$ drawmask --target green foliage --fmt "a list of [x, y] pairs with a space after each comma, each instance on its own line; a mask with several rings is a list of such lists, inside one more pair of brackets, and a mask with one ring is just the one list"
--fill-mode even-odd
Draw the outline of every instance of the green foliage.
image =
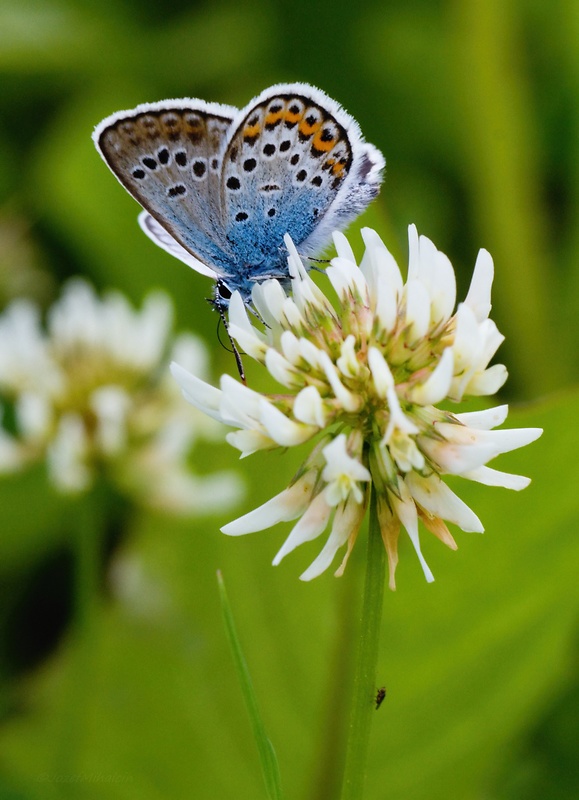
[[[25, 702], [29, 712], [6, 721], [0, 741], [8, 776], [32, 793], [40, 784], [50, 798], [68, 776], [86, 776], [74, 786], [74, 797], [262, 797], [253, 741], [221, 622], [214, 570], [223, 568], [244, 634], [245, 648], [266, 726], [277, 751], [288, 797], [333, 797], [321, 788], [313, 795], [311, 786], [331, 787], [334, 765], [322, 755], [339, 743], [339, 731], [327, 722], [336, 709], [347, 708], [349, 691], [342, 678], [355, 643], [343, 607], [357, 606], [364, 555], [362, 542], [342, 580], [327, 574], [312, 584], [301, 584], [296, 577], [317, 552], [315, 543], [273, 570], [270, 560], [282, 540], [282, 530], [230, 540], [217, 533], [217, 522], [190, 525], [142, 514], [117, 558], [112, 584], [117, 590], [102, 607], [92, 661], [81, 681], [84, 727], [80, 743], [62, 742], [71, 694], [77, 643], [72, 639], [35, 677], [17, 688], [18, 704]], [[573, 490], [579, 467], [569, 456], [579, 444], [575, 426], [579, 397], [571, 395], [542, 408], [515, 412], [515, 425], [543, 425], [548, 432], [535, 447], [503, 458], [503, 466], [533, 475], [533, 485], [520, 495], [461, 482], [460, 492], [486, 522], [486, 535], [460, 534], [457, 554], [424, 537], [423, 546], [437, 581], [427, 586], [409, 546], [402, 549], [397, 592], [386, 595], [377, 683], [387, 687], [388, 696], [375, 716], [367, 797], [409, 798], [477, 797], [514, 773], [523, 737], [538, 728], [551, 706], [559, 707], [573, 669], [573, 631], [576, 618], [575, 587], [577, 493]], [[289, 468], [263, 456], [255, 477], [255, 496], [266, 497], [286, 481]], [[557, 463], [567, 456], [569, 481], [562, 484]], [[76, 763], [63, 764], [62, 751], [76, 753]]]
[[[456, 264], [463, 297], [479, 245], [491, 250], [496, 266], [493, 318], [508, 338], [500, 354], [510, 370], [509, 399], [521, 404], [508, 423], [545, 427], [544, 438], [496, 465], [533, 477], [532, 487], [519, 494], [462, 483], [456, 491], [478, 512], [487, 535], [459, 534], [457, 554], [423, 536], [425, 553], [437, 580], [427, 586], [410, 547], [402, 547], [396, 593], [386, 595], [378, 681], [389, 693], [375, 716], [367, 797], [399, 800], [448, 798], [514, 800], [576, 797], [576, 720], [570, 710], [576, 695], [575, 666], [578, 449], [577, 394], [579, 289], [579, 109], [578, 5], [571, 0], [548, 4], [469, 0], [364, 2], [184, 3], [147, 5], [129, 0], [5, 0], [0, 7], [0, 298], [29, 294], [47, 303], [61, 281], [77, 272], [138, 299], [155, 286], [167, 289], [175, 300], [179, 326], [204, 335], [212, 349], [214, 375], [234, 369], [230, 355], [217, 345], [208, 282], [151, 245], [135, 225], [138, 209], [99, 160], [89, 136], [95, 123], [115, 110], [166, 97], [191, 96], [240, 105], [275, 80], [307, 80], [341, 101], [388, 160], [383, 196], [362, 222], [376, 227], [396, 255], [406, 253], [406, 226], [413, 220]], [[46, 559], [71, 545], [77, 512], [48, 489], [42, 469], [1, 480], [2, 536], [0, 540], [0, 797], [13, 799], [162, 800], [168, 797], [253, 798], [264, 796], [254, 746], [222, 626], [214, 571], [224, 570], [266, 726], [276, 749], [288, 798], [334, 800], [339, 783], [356, 610], [360, 597], [364, 546], [357, 547], [343, 579], [326, 575], [307, 585], [296, 578], [318, 551], [304, 546], [275, 570], [269, 564], [285, 533], [281, 529], [232, 540], [217, 532], [224, 519], [179, 520], [131, 509], [107, 539], [109, 547], [88, 659], [82, 634], [71, 627], [34, 671], [18, 674], [18, 644], [43, 639], [42, 620], [54, 601], [51, 588], [40, 604], [44, 616], [19, 616]], [[300, 455], [263, 454], [242, 462], [251, 487], [241, 514], [286, 486]], [[208, 471], [233, 465], [234, 453], [217, 444], [201, 460]], [[17, 230], [20, 246], [5, 248], [7, 226]]]
[[259, 710], [259, 706], [251, 679], [249, 670], [234, 620], [232, 611], [221, 572], [219, 570], [217, 576], [224, 623], [226, 633], [244, 700], [250, 719], [253, 734], [257, 747], [268, 798], [272, 800], [281, 800], [282, 796], [281, 781], [277, 759], [272, 743], [268, 736]]

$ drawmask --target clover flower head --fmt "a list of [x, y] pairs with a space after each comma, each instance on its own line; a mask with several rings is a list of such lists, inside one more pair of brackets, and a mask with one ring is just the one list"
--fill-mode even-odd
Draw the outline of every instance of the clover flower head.
[[323, 550], [301, 577], [308, 581], [329, 567], [340, 547], [347, 547], [337, 574], [342, 574], [365, 514], [371, 489], [376, 495], [378, 516], [389, 563], [390, 585], [394, 589], [400, 530], [405, 528], [428, 580], [434, 580], [420, 550], [419, 523], [450, 547], [457, 548], [446, 522], [468, 531], [484, 531], [478, 516], [444, 483], [443, 475], [457, 475], [489, 485], [522, 490], [529, 479], [504, 473], [486, 466], [497, 455], [529, 444], [541, 434], [540, 429], [494, 430], [506, 420], [507, 405], [466, 413], [456, 413], [438, 408], [441, 401], [460, 401], [467, 396], [491, 396], [504, 384], [508, 373], [502, 364], [489, 365], [503, 339], [490, 317], [493, 262], [489, 252], [480, 250], [467, 297], [456, 309], [456, 276], [449, 259], [411, 225], [409, 229], [409, 266], [405, 281], [395, 260], [373, 229], [362, 230], [366, 250], [359, 266], [344, 234], [334, 234], [337, 255], [325, 271], [335, 295], [332, 301], [310, 278], [290, 238], [286, 236], [291, 294], [273, 279], [255, 285], [253, 305], [264, 326], [250, 319], [241, 298], [234, 293], [230, 306], [230, 333], [245, 352], [264, 366], [284, 390], [274, 394], [261, 394], [224, 375], [218, 390], [175, 363], [171, 368], [187, 400], [206, 413], [235, 429], [226, 438], [244, 457], [263, 449], [285, 448], [311, 441], [316, 444], [288, 488], [260, 507], [221, 528], [227, 534], [238, 535], [261, 530], [283, 521], [298, 520], [273, 562], [330, 528]]
[[101, 300], [86, 280], [74, 279], [67, 283], [60, 299], [50, 308], [44, 328], [38, 306], [27, 300], [15, 300], [0, 317], [0, 394], [7, 424], [0, 427], [0, 472], [11, 472], [37, 461], [45, 460], [52, 483], [65, 494], [87, 490], [101, 471], [119, 490], [148, 505], [181, 513], [205, 512], [218, 505], [231, 503], [240, 495], [239, 480], [229, 472], [202, 478], [193, 475], [186, 461], [196, 439], [216, 437], [219, 425], [208, 425], [203, 414], [184, 405], [178, 391], [165, 366], [167, 358], [176, 358], [203, 375], [207, 358], [202, 341], [188, 335], [171, 338], [172, 306], [166, 294], [152, 293], [137, 312], [120, 293], [111, 292]]

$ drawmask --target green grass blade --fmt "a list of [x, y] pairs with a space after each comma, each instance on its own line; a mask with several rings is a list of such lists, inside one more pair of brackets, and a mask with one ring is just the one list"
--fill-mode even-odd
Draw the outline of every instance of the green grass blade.
[[222, 609], [226, 632], [230, 646], [246, 706], [249, 714], [252, 730], [257, 746], [268, 797], [272, 800], [282, 800], [283, 797], [278, 763], [274, 748], [267, 734], [262, 720], [248, 667], [243, 652], [236, 628], [221, 572], [217, 571], [217, 575]]

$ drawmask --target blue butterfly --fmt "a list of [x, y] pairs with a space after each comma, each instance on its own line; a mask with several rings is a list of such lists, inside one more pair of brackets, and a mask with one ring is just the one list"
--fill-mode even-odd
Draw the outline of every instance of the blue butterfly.
[[92, 135], [97, 148], [116, 177], [145, 210], [138, 216], [142, 229], [158, 245], [199, 272], [217, 280], [213, 302], [223, 319], [232, 292], [239, 291], [245, 303], [250, 305], [253, 285], [273, 277], [287, 284], [289, 278], [284, 235], [289, 233], [300, 254], [307, 258], [325, 248], [334, 230], [343, 228], [378, 195], [385, 161], [376, 147], [364, 141], [357, 122], [322, 91], [303, 83], [272, 85], [242, 109], [195, 99], [167, 100], [116, 113], [100, 122]]

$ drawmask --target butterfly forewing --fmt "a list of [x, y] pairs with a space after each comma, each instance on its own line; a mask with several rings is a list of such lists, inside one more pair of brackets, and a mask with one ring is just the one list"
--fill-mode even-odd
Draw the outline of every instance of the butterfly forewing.
[[187, 251], [222, 274], [227, 274], [231, 263], [230, 247], [224, 234], [220, 196], [221, 157], [224, 143], [235, 109], [219, 106], [219, 113], [208, 111], [205, 106], [182, 108], [154, 104], [116, 115], [102, 122], [97, 134], [97, 144], [109, 166], [130, 193]]
[[250, 107], [231, 137], [224, 155], [221, 192], [225, 226], [231, 246], [242, 262], [251, 265], [255, 275], [274, 274], [287, 268], [283, 242], [284, 234], [289, 233], [298, 248], [319, 224], [336, 197], [352, 165], [352, 146], [346, 129], [333, 113], [307, 94], [275, 92]]

